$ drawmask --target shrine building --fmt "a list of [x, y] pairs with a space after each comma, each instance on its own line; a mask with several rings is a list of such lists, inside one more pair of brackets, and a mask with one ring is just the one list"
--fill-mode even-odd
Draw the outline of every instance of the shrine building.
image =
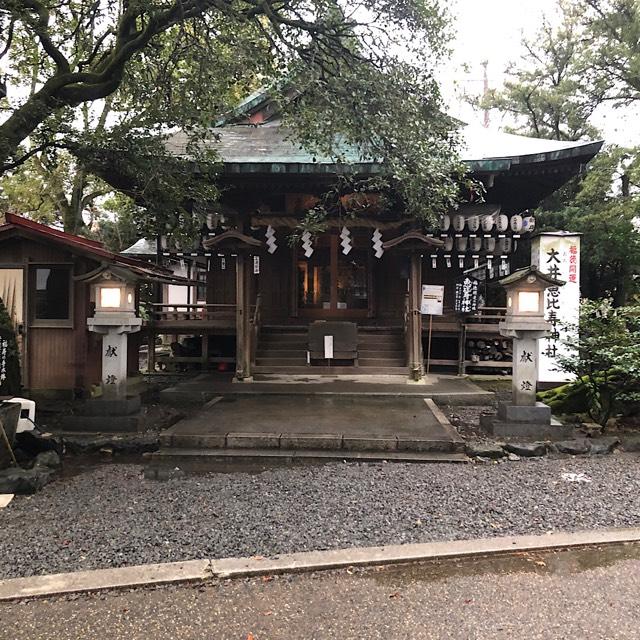
[[[560, 142], [517, 136], [469, 126], [463, 127], [462, 157], [473, 177], [483, 183], [487, 191], [482, 203], [466, 204], [442, 217], [437, 228], [424, 230], [420, 223], [400, 213], [376, 211], [375, 201], [352, 212], [349, 198], [342, 199], [345, 215], [326, 220], [326, 229], [314, 237], [300, 232], [300, 221], [345, 168], [330, 159], [311, 155], [293, 143], [268, 92], [257, 92], [217, 125], [211, 143], [223, 161], [220, 179], [222, 199], [208, 216], [200, 237], [190, 246], [167, 250], [161, 239], [139, 242], [124, 253], [153, 260], [158, 258], [191, 281], [189, 287], [166, 287], [162, 299], [156, 299], [144, 328], [150, 341], [150, 367], [197, 362], [210, 367], [234, 367], [238, 380], [287, 374], [398, 374], [418, 379], [426, 369], [459, 373], [468, 371], [511, 372], [510, 343], [498, 334], [497, 324], [505, 312], [504, 294], [496, 284], [499, 278], [531, 262], [535, 219], [532, 212], [540, 202], [582, 171], [599, 150], [602, 142]], [[194, 335], [198, 347], [155, 358], [156, 335], [170, 335], [176, 345]], [[360, 160], [355, 153], [348, 169], [360, 178], [380, 174], [380, 164]], [[185, 138], [177, 133], [168, 143], [174, 154], [188, 158]], [[425, 315], [432, 294], [437, 306]]]

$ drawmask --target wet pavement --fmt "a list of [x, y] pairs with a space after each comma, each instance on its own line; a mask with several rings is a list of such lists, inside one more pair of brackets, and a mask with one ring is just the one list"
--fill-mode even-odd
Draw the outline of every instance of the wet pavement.
[[164, 432], [174, 434], [225, 434], [229, 432], [262, 433], [335, 434], [372, 437], [400, 436], [446, 440], [451, 438], [451, 434], [440, 425], [422, 398], [403, 397], [395, 398], [384, 397], [302, 396], [292, 401], [288, 396], [249, 396], [245, 397], [225, 396], [218, 402], [204, 408], [196, 414], [179, 422]]
[[640, 545], [618, 546], [532, 554], [526, 553], [482, 559], [453, 560], [402, 566], [223, 581], [216, 583], [85, 595], [0, 605], [0, 640], [102, 638], [194, 640], [206, 638], [226, 640], [325, 639], [497, 639], [580, 639], [637, 638], [640, 621]]

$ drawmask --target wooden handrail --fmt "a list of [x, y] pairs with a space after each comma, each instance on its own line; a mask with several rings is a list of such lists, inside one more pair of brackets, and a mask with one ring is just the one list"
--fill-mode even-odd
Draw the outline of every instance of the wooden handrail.
[[256, 360], [257, 346], [259, 333], [261, 322], [261, 315], [262, 297], [259, 292], [256, 297], [256, 302], [251, 322], [252, 326], [250, 340], [251, 340], [250, 349], [250, 360], [252, 365], [254, 365]]
[[408, 292], [406, 292], [404, 298], [404, 309], [403, 316], [404, 330], [405, 352], [405, 359], [406, 363], [409, 363], [411, 356], [409, 347], [409, 343], [408, 336], [410, 329], [410, 297]]

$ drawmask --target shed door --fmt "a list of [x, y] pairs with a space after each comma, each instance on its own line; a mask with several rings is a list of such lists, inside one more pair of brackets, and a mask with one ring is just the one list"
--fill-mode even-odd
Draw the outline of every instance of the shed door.
[[24, 323], [24, 287], [23, 276], [24, 272], [22, 268], [0, 268], [0, 296], [14, 325], [15, 330]]
[[0, 296], [16, 331], [18, 347], [20, 354], [22, 377], [23, 384], [25, 384], [27, 373], [25, 369], [25, 345], [23, 340], [22, 329], [24, 322], [24, 270], [21, 268], [6, 268], [0, 267]]

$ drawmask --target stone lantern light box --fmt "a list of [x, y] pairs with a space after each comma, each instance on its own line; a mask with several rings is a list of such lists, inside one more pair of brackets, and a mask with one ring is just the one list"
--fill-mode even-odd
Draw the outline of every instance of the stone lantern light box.
[[501, 334], [503, 330], [509, 331], [509, 337], [524, 338], [524, 335], [516, 335], [517, 332], [541, 332], [545, 335], [527, 335], [528, 338], [537, 338], [544, 337], [551, 327], [544, 317], [545, 313], [544, 303], [545, 297], [545, 290], [550, 287], [561, 287], [564, 283], [540, 272], [535, 267], [531, 266], [514, 272], [498, 282], [506, 289], [507, 299], [507, 304], [505, 320], [500, 324]]
[[95, 297], [96, 313], [135, 313], [136, 288], [134, 283], [116, 277], [109, 271], [104, 271], [98, 280], [93, 283]]
[[497, 416], [483, 416], [481, 422], [492, 434], [504, 436], [539, 437], [565, 436], [562, 425], [552, 420], [550, 408], [542, 403], [536, 401], [538, 370], [538, 340], [546, 337], [551, 329], [551, 325], [545, 318], [545, 289], [552, 287], [561, 287], [565, 283], [540, 272], [534, 265], [516, 271], [499, 281], [506, 291], [507, 299], [507, 308], [504, 320], [499, 325], [500, 335], [513, 338], [512, 401], [508, 403], [500, 403]]
[[82, 278], [92, 287], [92, 298], [95, 302], [95, 314], [87, 319], [88, 330], [102, 335], [102, 387], [103, 397], [107, 400], [121, 400], [127, 397], [127, 358], [128, 334], [138, 332], [142, 324], [142, 320], [136, 316], [136, 284], [139, 279], [126, 269], [112, 266], [105, 267]]

